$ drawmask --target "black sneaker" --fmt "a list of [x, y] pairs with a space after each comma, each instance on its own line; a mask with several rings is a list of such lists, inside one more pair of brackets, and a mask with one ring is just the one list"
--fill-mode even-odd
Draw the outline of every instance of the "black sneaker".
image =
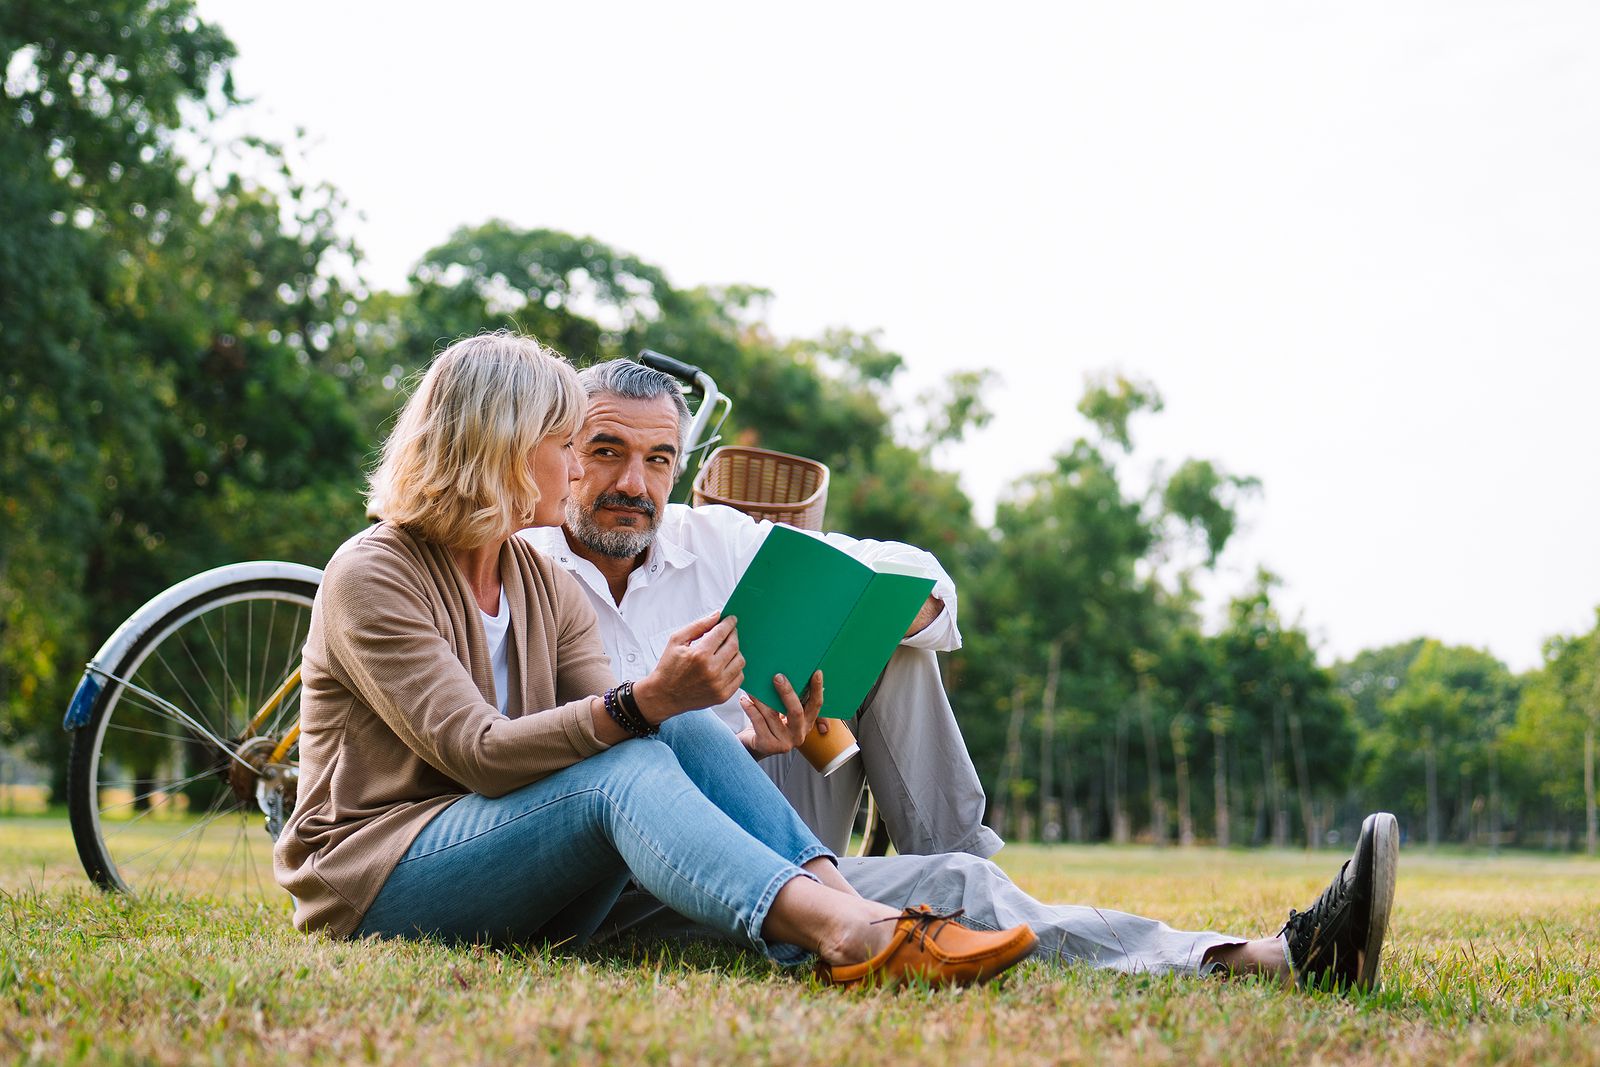
[[1345, 989], [1376, 989], [1380, 954], [1392, 907], [1398, 852], [1398, 825], [1393, 814], [1379, 812], [1366, 817], [1353, 855], [1341, 868], [1340, 873], [1306, 912], [1293, 911], [1279, 933], [1287, 940], [1290, 965], [1297, 984], [1304, 988]]

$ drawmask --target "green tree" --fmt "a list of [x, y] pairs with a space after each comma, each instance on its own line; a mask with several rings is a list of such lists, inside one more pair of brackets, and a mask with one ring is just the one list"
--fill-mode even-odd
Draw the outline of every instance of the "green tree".
[[[1201, 566], [1213, 564], [1232, 534], [1237, 495], [1252, 483], [1225, 475], [1209, 464], [1184, 463], [1176, 481], [1159, 479], [1143, 494], [1128, 490], [1120, 464], [1132, 450], [1135, 417], [1160, 411], [1160, 396], [1152, 386], [1124, 378], [1091, 379], [1079, 407], [1091, 430], [1054, 458], [1052, 469], [1022, 479], [997, 508], [993, 537], [977, 556], [983, 562], [968, 607], [968, 645], [954, 672], [964, 730], [980, 766], [995, 769], [993, 793], [1002, 801], [1018, 790], [1037, 796], [1042, 827], [1058, 823], [1125, 840], [1142, 824], [1154, 840], [1169, 840], [1176, 810], [1180, 837], [1193, 837], [1191, 762], [1202, 705], [1171, 689], [1163, 677], [1163, 659], [1179, 631], [1196, 625], [1186, 570], [1166, 579], [1157, 564], [1198, 534], [1208, 544]], [[1021, 743], [1025, 733], [1039, 738], [1038, 755]], [[1039, 710], [1024, 716], [1023, 704]]]
[[[181, 577], [232, 559], [277, 556], [319, 563], [360, 520], [359, 469], [370, 438], [354, 398], [362, 362], [348, 334], [359, 292], [348, 292], [328, 265], [352, 261], [355, 252], [336, 236], [337, 196], [299, 183], [275, 146], [250, 139], [209, 154], [207, 117], [236, 106], [226, 75], [233, 47], [183, 2], [88, 4], [13, 4], [4, 13], [6, 181], [4, 195], [26, 201], [0, 231], [0, 341], [10, 426], [0, 449], [3, 501], [0, 511], [0, 685], [12, 738], [28, 732], [59, 771], [59, 716], [82, 665], [100, 639], [145, 598]], [[186, 161], [173, 150], [181, 127], [202, 146]], [[244, 173], [271, 175], [272, 189]]]
[[1339, 688], [1349, 698], [1361, 729], [1367, 732], [1376, 731], [1383, 723], [1383, 705], [1402, 684], [1410, 667], [1426, 644], [1426, 639], [1419, 637], [1407, 642], [1360, 652], [1349, 660], [1336, 664], [1333, 670]]
[[1498, 776], [1497, 748], [1518, 701], [1518, 683], [1500, 661], [1483, 650], [1445, 645], [1432, 639], [1424, 642], [1395, 691], [1379, 703], [1381, 721], [1368, 739], [1367, 793], [1373, 804], [1393, 809], [1423, 824], [1429, 845], [1440, 844], [1448, 836], [1463, 843], [1492, 830], [1483, 820], [1491, 778]]
[[98, 536], [111, 462], [152, 458], [147, 431], [155, 406], [148, 395], [152, 369], [130, 337], [130, 311], [123, 297], [145, 257], [164, 239], [187, 196], [173, 144], [182, 106], [227, 97], [226, 69], [233, 48], [219, 32], [195, 18], [187, 2], [21, 2], [0, 7], [0, 297], [0, 407], [7, 429], [0, 437], [0, 696], [10, 737], [38, 722], [37, 705], [58, 700], [67, 663], [85, 653], [78, 647], [86, 616], [82, 595], [89, 549]]
[[954, 556], [953, 570], [977, 535], [970, 504], [954, 477], [933, 468], [928, 448], [959, 436], [988, 417], [980, 399], [984, 376], [958, 376], [929, 405], [929, 433], [913, 444], [898, 443], [892, 435], [890, 385], [905, 363], [900, 355], [882, 347], [877, 334], [835, 329], [814, 338], [778, 339], [762, 321], [767, 291], [748, 285], [675, 289], [662, 269], [594, 238], [545, 229], [522, 229], [493, 220], [457, 230], [448, 241], [426, 253], [412, 273], [410, 292], [391, 296], [369, 330], [378, 349], [370, 359], [402, 375], [425, 363], [441, 343], [484, 328], [506, 326], [534, 333], [582, 365], [651, 348], [706, 368], [738, 401], [724, 437], [822, 460], [833, 470], [828, 524], [860, 536], [902, 539]]
[[1224, 676], [1215, 704], [1228, 709], [1231, 764], [1241, 776], [1244, 795], [1253, 797], [1257, 840], [1269, 839], [1280, 848], [1290, 842], [1290, 811], [1298, 810], [1304, 843], [1314, 847], [1333, 824], [1336, 804], [1355, 771], [1358, 736], [1348, 701], [1337, 691], [1332, 673], [1318, 666], [1305, 631], [1285, 623], [1270, 599], [1276, 578], [1259, 571], [1254, 588], [1231, 602], [1227, 624], [1215, 639], [1218, 651], [1214, 660]]
[[1527, 817], [1539, 810], [1551, 830], [1582, 813], [1585, 848], [1593, 856], [1600, 845], [1600, 819], [1596, 799], [1596, 738], [1600, 728], [1600, 623], [1585, 635], [1557, 637], [1546, 643], [1543, 667], [1530, 674], [1505, 739], [1508, 769], [1522, 795]]

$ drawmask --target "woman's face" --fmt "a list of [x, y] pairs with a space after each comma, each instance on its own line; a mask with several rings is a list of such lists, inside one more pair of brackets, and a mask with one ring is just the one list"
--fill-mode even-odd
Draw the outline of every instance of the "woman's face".
[[533, 524], [537, 526], [560, 526], [564, 520], [570, 481], [583, 476], [584, 469], [576, 451], [573, 437], [559, 434], [545, 436], [536, 447], [530, 460], [534, 479], [540, 493]]

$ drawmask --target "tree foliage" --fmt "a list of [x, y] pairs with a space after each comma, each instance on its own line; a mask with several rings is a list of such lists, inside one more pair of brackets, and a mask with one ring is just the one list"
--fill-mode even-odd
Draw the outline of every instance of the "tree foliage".
[[1138, 426], [1163, 407], [1155, 384], [1116, 374], [1090, 377], [1077, 407], [1086, 428], [1011, 488], [985, 529], [956, 477], [934, 462], [940, 449], [990, 422], [991, 371], [961, 371], [906, 406], [896, 400], [908, 359], [873, 332], [833, 328], [812, 337], [778, 337], [765, 322], [767, 291], [748, 284], [677, 286], [660, 265], [595, 237], [490, 220], [462, 226], [421, 257], [401, 291], [368, 293], [358, 281], [359, 251], [340, 236], [343, 203], [335, 191], [301, 182], [280, 145], [217, 134], [217, 119], [240, 108], [229, 79], [234, 46], [186, 0], [17, 0], [0, 7], [0, 719], [0, 745], [22, 744], [60, 770], [59, 716], [87, 656], [148, 595], [189, 574], [233, 559], [277, 557], [318, 564], [362, 521], [362, 473], [412, 375], [447, 341], [503, 325], [534, 333], [581, 364], [651, 348], [706, 367], [738, 400], [725, 438], [819, 458], [833, 469], [828, 525], [860, 536], [898, 539], [932, 548], [958, 580], [965, 649], [948, 661], [947, 679], [969, 745], [1008, 834], [1316, 844], [1375, 806], [1396, 809], [1413, 840], [1596, 846], [1594, 751], [1600, 720], [1600, 630], [1552, 639], [1541, 668], [1518, 679], [1488, 653], [1418, 638], [1323, 669], [1304, 629], [1279, 613], [1272, 576], [1260, 572], [1212, 627], [1197, 616], [1196, 578], [1223, 559], [1260, 485], [1198, 456], [1145, 477], [1135, 465]]
[[367, 442], [352, 410], [349, 367], [361, 359], [339, 340], [356, 301], [326, 265], [353, 253], [334, 230], [337, 202], [328, 192], [299, 185], [270, 144], [241, 145], [286, 180], [274, 191], [228, 170], [180, 158], [174, 148], [180, 127], [199, 129], [207, 116], [235, 105], [226, 74], [233, 47], [184, 2], [130, 4], [23, 4], [5, 9], [4, 48], [5, 227], [0, 233], [0, 351], [8, 427], [0, 455], [0, 686], [11, 731], [32, 731], [51, 751], [60, 738], [49, 730], [94, 643], [144, 598], [187, 574], [235, 559], [277, 554], [316, 563], [326, 558], [329, 535], [360, 520], [360, 504], [350, 496]]

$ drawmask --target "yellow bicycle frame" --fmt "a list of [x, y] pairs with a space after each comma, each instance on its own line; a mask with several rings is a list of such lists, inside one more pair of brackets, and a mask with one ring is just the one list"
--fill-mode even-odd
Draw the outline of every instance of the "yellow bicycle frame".
[[[300, 670], [298, 666], [267, 699], [247, 727], [244, 733], [245, 738], [253, 736], [282, 703], [285, 698], [300, 682]], [[281, 763], [296, 743], [301, 732], [298, 720], [277, 744], [269, 757], [269, 763]]]

